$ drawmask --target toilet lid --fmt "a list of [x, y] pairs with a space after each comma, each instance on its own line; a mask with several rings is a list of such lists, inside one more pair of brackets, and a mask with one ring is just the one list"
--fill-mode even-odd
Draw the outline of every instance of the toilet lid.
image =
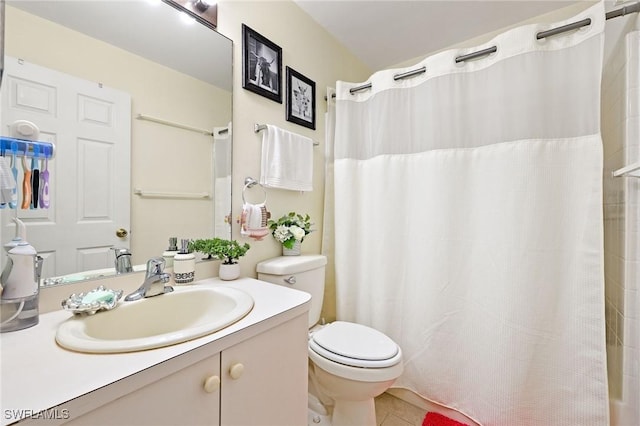
[[383, 333], [366, 326], [348, 322], [336, 321], [313, 333], [310, 342], [310, 348], [320, 355], [333, 361], [352, 366], [376, 368], [386, 367], [397, 364], [401, 357], [401, 353], [396, 343]]

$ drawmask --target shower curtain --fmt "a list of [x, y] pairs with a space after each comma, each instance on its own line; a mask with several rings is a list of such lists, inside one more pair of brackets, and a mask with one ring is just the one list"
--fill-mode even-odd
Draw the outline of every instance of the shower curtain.
[[[403, 350], [405, 371], [395, 385], [412, 390], [430, 400], [458, 410], [483, 425], [515, 426], [528, 425], [609, 425], [603, 305], [602, 148], [599, 123], [604, 14], [602, 2], [562, 23], [520, 26], [477, 48], [441, 52], [408, 69], [379, 71], [368, 80], [372, 89], [349, 92], [363, 83], [337, 82], [334, 160], [334, 228], [337, 318], [369, 325], [389, 335]], [[536, 33], [590, 17], [590, 26], [536, 41]], [[456, 57], [497, 45], [497, 52], [485, 57], [456, 64]], [[425, 66], [426, 72], [410, 78], [394, 79], [394, 75]]]

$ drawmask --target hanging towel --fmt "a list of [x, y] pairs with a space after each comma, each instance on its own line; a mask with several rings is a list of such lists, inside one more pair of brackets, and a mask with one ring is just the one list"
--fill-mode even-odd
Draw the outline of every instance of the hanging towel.
[[7, 160], [3, 155], [0, 159], [0, 203], [4, 204], [8, 203], [12, 201], [13, 192], [16, 188], [16, 181], [11, 171], [10, 165], [7, 162]]
[[271, 232], [267, 226], [267, 222], [270, 215], [266, 208], [265, 204], [255, 204], [245, 203], [243, 206], [243, 210], [240, 221], [241, 223], [241, 234], [259, 241]]
[[267, 125], [267, 129], [263, 132], [261, 170], [260, 183], [269, 187], [299, 191], [312, 191], [313, 163], [313, 140], [309, 138], [284, 130], [272, 125]]

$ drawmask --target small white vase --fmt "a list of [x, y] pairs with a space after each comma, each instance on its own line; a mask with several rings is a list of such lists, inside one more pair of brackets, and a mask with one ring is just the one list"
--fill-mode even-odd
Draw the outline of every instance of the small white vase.
[[301, 254], [301, 243], [300, 241], [296, 241], [291, 249], [288, 248], [283, 245], [282, 248], [282, 252], [283, 256], [296, 256]]
[[226, 281], [233, 280], [237, 279], [240, 275], [240, 267], [238, 263], [232, 264], [227, 264], [221, 263], [219, 269], [219, 278]]

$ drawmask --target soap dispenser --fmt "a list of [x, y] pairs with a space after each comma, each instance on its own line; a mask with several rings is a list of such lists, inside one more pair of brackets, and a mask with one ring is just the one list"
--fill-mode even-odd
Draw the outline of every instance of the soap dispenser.
[[177, 243], [177, 238], [172, 236], [169, 240], [169, 246], [166, 251], [164, 251], [162, 256], [165, 260], [165, 267], [173, 267], [175, 257], [178, 252]]
[[38, 304], [39, 288], [43, 259], [27, 241], [23, 239], [8, 251], [5, 268], [0, 277], [3, 289], [0, 298], [0, 332], [16, 331], [36, 325], [39, 320]]
[[173, 266], [174, 280], [176, 284], [184, 284], [193, 282], [195, 275], [195, 253], [190, 253], [188, 247], [189, 243], [189, 239], [181, 239], [181, 248], [175, 256]]

